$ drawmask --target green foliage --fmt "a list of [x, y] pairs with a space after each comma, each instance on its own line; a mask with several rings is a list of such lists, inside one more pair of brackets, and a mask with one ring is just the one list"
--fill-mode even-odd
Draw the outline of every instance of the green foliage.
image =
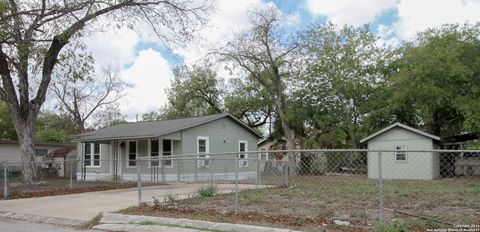
[[225, 97], [225, 107], [226, 111], [230, 112], [235, 116], [244, 120], [250, 126], [254, 128], [258, 127], [266, 123], [267, 118], [268, 118], [273, 110], [271, 99], [267, 90], [259, 83], [255, 79], [245, 78], [232, 78], [229, 82], [230, 90]]
[[[344, 26], [340, 28], [330, 22], [318, 25], [314, 25], [300, 35], [301, 46], [304, 59], [301, 64], [306, 67], [294, 84], [293, 98], [289, 112], [294, 116], [302, 128], [306, 122], [319, 142], [318, 146], [328, 147], [332, 146], [337, 147], [342, 146], [357, 147], [358, 141], [363, 135], [361, 126], [370, 110], [366, 107], [375, 89], [383, 78], [381, 70], [387, 58], [388, 51], [377, 46], [378, 38], [371, 33], [367, 27], [360, 27]], [[297, 133], [303, 134], [301, 130]]]
[[196, 190], [196, 194], [201, 197], [211, 197], [215, 196], [218, 192], [218, 189], [216, 185], [210, 184], [209, 185], [205, 185], [200, 187]]
[[37, 131], [35, 134], [35, 140], [38, 141], [58, 142], [64, 142], [68, 139], [65, 133], [54, 128], [41, 128], [43, 129]]
[[424, 128], [431, 133], [442, 136], [449, 136], [467, 131], [480, 133], [480, 114], [478, 110], [480, 93], [480, 38], [480, 22], [473, 25], [469, 24], [463, 25], [445, 25], [438, 28], [430, 29], [420, 34], [416, 40], [406, 44], [400, 48], [401, 57], [395, 64], [396, 71], [389, 80], [392, 93], [391, 102], [395, 111], [405, 111], [410, 117], [402, 118], [407, 124]]
[[165, 118], [180, 118], [206, 115], [221, 112], [222, 105], [221, 98], [222, 93], [220, 86], [222, 82], [221, 80], [217, 78], [216, 73], [210, 67], [206, 66], [205, 67], [195, 66], [191, 68], [184, 66], [179, 68], [175, 72], [175, 78], [171, 86], [167, 91], [168, 97], [168, 109], [165, 113]]
[[170, 204], [174, 204], [178, 201], [178, 197], [177, 195], [167, 194], [166, 198], [165, 199], [165, 203]]
[[406, 224], [402, 222], [395, 222], [393, 223], [388, 224], [380, 223], [376, 225], [375, 226], [374, 231], [377, 232], [405, 232], [409, 231], [407, 224]]
[[158, 112], [148, 112], [142, 115], [142, 120], [147, 121], [181, 118], [206, 115], [218, 113], [226, 111], [242, 120], [248, 125], [254, 128], [264, 125], [272, 110], [268, 93], [255, 82], [251, 80], [246, 80], [239, 78], [232, 79], [227, 83], [217, 76], [217, 73], [209, 63], [202, 66], [196, 65], [192, 67], [182, 66], [175, 71], [175, 79], [172, 83], [167, 92], [168, 96], [168, 104], [160, 108]]
[[247, 204], [249, 205], [253, 205], [263, 203], [265, 200], [266, 195], [266, 191], [263, 189], [253, 189], [255, 190], [250, 190], [243, 193], [242, 194], [242, 198], [244, 198], [245, 199]]
[[159, 199], [154, 196], [153, 197], [153, 206], [156, 208], [160, 206], [160, 202]]
[[71, 136], [79, 132], [78, 128], [69, 115], [65, 114], [57, 114], [52, 112], [46, 111], [42, 111], [39, 115], [37, 119], [36, 127], [34, 136], [36, 141], [51, 142], [69, 142]]
[[16, 132], [10, 114], [8, 107], [5, 102], [1, 101], [0, 102], [0, 139], [12, 140], [16, 140], [17, 138]]

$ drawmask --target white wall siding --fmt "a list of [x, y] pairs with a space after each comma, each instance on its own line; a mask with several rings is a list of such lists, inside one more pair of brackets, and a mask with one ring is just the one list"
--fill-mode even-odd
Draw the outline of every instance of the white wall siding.
[[[382, 170], [383, 178], [388, 179], [426, 179], [424, 180], [434, 179], [439, 177], [439, 159], [438, 154], [434, 154], [431, 152], [407, 152], [407, 161], [395, 161], [395, 152], [382, 152]], [[386, 132], [371, 139], [368, 143], [368, 149], [375, 149], [394, 150], [396, 146], [405, 146], [407, 150], [431, 150], [434, 148], [432, 139], [426, 137], [410, 131], [408, 130], [394, 128]], [[378, 152], [368, 152], [368, 177], [374, 179], [378, 178]]]

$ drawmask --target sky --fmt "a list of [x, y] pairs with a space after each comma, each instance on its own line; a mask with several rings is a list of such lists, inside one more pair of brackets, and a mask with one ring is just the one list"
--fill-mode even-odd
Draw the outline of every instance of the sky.
[[[112, 64], [118, 65], [121, 69], [120, 76], [132, 86], [127, 89], [127, 96], [121, 101], [121, 112], [125, 115], [127, 120], [132, 121], [149, 111], [157, 111], [159, 107], [167, 103], [167, 96], [165, 91], [173, 79], [173, 69], [177, 66], [183, 64], [190, 65], [201, 59], [207, 52], [205, 44], [219, 44], [231, 38], [234, 33], [248, 27], [248, 14], [251, 9], [273, 5], [287, 15], [292, 26], [292, 30], [301, 30], [313, 23], [317, 23], [328, 20], [338, 25], [346, 24], [356, 26], [369, 24], [372, 31], [380, 37], [383, 43], [394, 46], [412, 39], [418, 32], [447, 23], [472, 23], [480, 21], [480, 0], [279, 0], [275, 1], [259, 0], [218, 0], [216, 4], [216, 10], [210, 17], [208, 25], [199, 32], [203, 42], [194, 43], [181, 47], [172, 47], [168, 50], [154, 38], [141, 36], [138, 32], [127, 28], [114, 28], [92, 34], [86, 41], [88, 50], [92, 52], [97, 67]], [[219, 70], [221, 75], [227, 78], [230, 73], [225, 70]]]

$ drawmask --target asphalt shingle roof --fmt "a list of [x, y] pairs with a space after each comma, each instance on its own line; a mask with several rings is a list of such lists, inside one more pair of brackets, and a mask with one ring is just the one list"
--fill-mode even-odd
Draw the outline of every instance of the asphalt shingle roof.
[[261, 137], [261, 135], [228, 113], [222, 113], [220, 114], [197, 117], [158, 121], [142, 122], [121, 124], [90, 132], [81, 134], [74, 136], [74, 141], [96, 141], [116, 139], [131, 139], [144, 138], [157, 137], [204, 124], [224, 117], [228, 117], [241, 125], [259, 137]]

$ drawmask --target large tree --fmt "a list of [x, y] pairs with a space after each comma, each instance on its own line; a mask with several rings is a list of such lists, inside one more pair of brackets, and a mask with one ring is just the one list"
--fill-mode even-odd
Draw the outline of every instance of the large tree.
[[[75, 122], [80, 133], [86, 132], [87, 128], [87, 122], [90, 121], [93, 126], [98, 125], [106, 120], [104, 116], [115, 115], [119, 115], [119, 100], [125, 95], [124, 91], [128, 84], [120, 78], [118, 67], [110, 66], [102, 68], [102, 74], [95, 76], [88, 65], [79, 65], [76, 67], [87, 67], [87, 69], [69, 68], [65, 71], [60, 73], [52, 82], [51, 89], [55, 95], [58, 101], [58, 107], [61, 111], [69, 114]], [[78, 65], [75, 61], [70, 63], [74, 65]], [[68, 64], [63, 67], [70, 67]]]
[[207, 64], [202, 66], [196, 65], [192, 67], [183, 66], [176, 69], [174, 73], [175, 77], [171, 85], [167, 90], [168, 102], [165, 114], [165, 118], [176, 118], [185, 117], [200, 116], [223, 112], [223, 99], [224, 91], [222, 87], [223, 81], [217, 77], [217, 73]]
[[446, 25], [421, 32], [414, 41], [406, 43], [400, 48], [401, 56], [396, 63], [395, 72], [389, 80], [389, 86], [392, 96], [390, 101], [395, 111], [400, 113], [399, 118], [410, 125], [422, 127], [431, 133], [441, 136], [449, 136], [467, 132], [480, 133], [480, 114], [478, 110], [480, 102], [480, 23], [475, 24], [457, 25]]
[[134, 28], [136, 22], [145, 22], [151, 25], [156, 34], [165, 41], [177, 41], [182, 38], [190, 39], [193, 31], [205, 21], [204, 14], [212, 8], [207, 4], [196, 5], [187, 0], [82, 0], [74, 1], [52, 0], [0, 0], [0, 74], [2, 82], [0, 89], [0, 99], [5, 101], [9, 107], [22, 152], [22, 173], [24, 182], [32, 182], [37, 179], [37, 175], [34, 160], [34, 145], [33, 138], [35, 121], [46, 98], [48, 88], [51, 81], [54, 68], [63, 49], [82, 32], [89, 28], [93, 28], [95, 22], [105, 23], [109, 18], [120, 24], [127, 23]]
[[289, 150], [295, 150], [295, 135], [286, 112], [286, 80], [291, 77], [293, 67], [291, 65], [293, 51], [297, 48], [297, 44], [288, 36], [283, 27], [285, 20], [284, 15], [274, 7], [271, 7], [250, 13], [250, 27], [242, 32], [226, 45], [217, 50], [215, 53], [221, 56], [225, 61], [232, 62], [239, 67], [246, 73], [246, 77], [251, 79], [267, 92], [272, 103], [275, 114], [281, 123], [281, 127], [286, 140], [286, 148]]
[[299, 101], [303, 103], [302, 107], [311, 108], [309, 112], [314, 118], [309, 124], [325, 133], [333, 133], [335, 139], [344, 131], [347, 136], [343, 139], [349, 141], [349, 147], [358, 148], [359, 132], [360, 125], [369, 111], [366, 105], [378, 84], [383, 78], [381, 68], [387, 60], [387, 51], [378, 45], [378, 39], [366, 26], [360, 27], [344, 26], [340, 28], [329, 22], [313, 26], [300, 35], [304, 70], [302, 77], [297, 83], [298, 88], [295, 94]]
[[232, 78], [225, 82], [222, 78], [218, 77], [217, 72], [211, 64], [204, 64], [202, 65], [195, 65], [191, 67], [183, 66], [179, 68], [175, 71], [175, 78], [171, 85], [167, 90], [168, 99], [168, 103], [157, 112], [150, 112], [142, 115], [143, 120], [174, 119], [172, 118], [200, 116], [223, 112], [228, 112], [245, 122], [249, 126], [253, 128], [257, 128], [265, 124], [272, 110], [271, 103], [268, 95], [263, 88], [252, 80], [240, 78]]

